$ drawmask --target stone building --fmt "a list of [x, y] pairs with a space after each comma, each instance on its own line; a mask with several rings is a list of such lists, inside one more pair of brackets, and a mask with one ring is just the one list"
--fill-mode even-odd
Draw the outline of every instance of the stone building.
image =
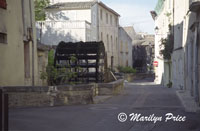
[[108, 63], [108, 67], [113, 68], [118, 65], [118, 50], [117, 52], [118, 39], [119, 17], [120, 15], [100, 1], [92, 0], [74, 0], [76, 1], [68, 0], [50, 0], [51, 5], [46, 8], [46, 21], [40, 22], [37, 23], [37, 31], [38, 37], [42, 43], [47, 43], [51, 45], [57, 45], [60, 41], [71, 42], [84, 41], [82, 42], [93, 41], [103, 41], [105, 45], [107, 56]]
[[0, 86], [23, 86], [38, 85], [38, 77], [37, 56], [36, 33], [35, 29], [34, 6], [33, 0], [22, 0], [18, 1], [14, 0], [1, 0], [0, 3], [0, 68], [1, 66], [0, 75]]
[[132, 67], [133, 63], [132, 62], [132, 40], [125, 30], [121, 27], [119, 27], [119, 43], [117, 48], [119, 49], [118, 51], [119, 59], [118, 57], [119, 61], [119, 66], [126, 67]]
[[[158, 66], [155, 67], [155, 82], [158, 84], [162, 84], [166, 86], [168, 84], [172, 81], [172, 68], [171, 60], [164, 60], [163, 55], [160, 53], [163, 48], [161, 45], [162, 39], [168, 38], [167, 37], [170, 32], [169, 29], [169, 25], [172, 25], [173, 19], [172, 11], [173, 11], [173, 4], [172, 0], [158, 0], [158, 2], [156, 6], [155, 11], [152, 11], [151, 13], [155, 22], [155, 56], [154, 61], [158, 62]], [[181, 78], [180, 76], [179, 78]]]
[[200, 45], [199, 40], [199, 17], [200, 1], [198, 0], [158, 0], [158, 3], [155, 12], [151, 12], [153, 17], [155, 20], [156, 37], [155, 39], [156, 43], [155, 47], [156, 49], [155, 53], [156, 53], [155, 59], [159, 60], [158, 59], [159, 55], [159, 42], [162, 38], [166, 38], [169, 33], [170, 33], [168, 24], [171, 24], [171, 29], [173, 36], [173, 51], [171, 59], [171, 65], [169, 66], [165, 63], [168, 63], [163, 58], [158, 61], [162, 63], [157, 69], [158, 83], [161, 83], [161, 79], [164, 85], [167, 85], [167, 82], [171, 81], [174, 88], [176, 88], [184, 91], [185, 94], [189, 94], [199, 105], [200, 101], [200, 82], [199, 78], [200, 74], [199, 70], [200, 68], [199, 63], [200, 59], [199, 52]]
[[[185, 40], [185, 54], [184, 54], [186, 58], [185, 65], [186, 65], [185, 70], [184, 80], [185, 82], [185, 90], [190, 92], [190, 94], [194, 97], [195, 101], [199, 104], [200, 107], [200, 28], [199, 24], [200, 18], [200, 0], [190, 0], [187, 4], [187, 10], [188, 8], [190, 12], [188, 16], [185, 18], [184, 23], [188, 30], [186, 30], [184, 31], [184, 35], [187, 36], [184, 40]], [[192, 57], [190, 56], [191, 54], [192, 56]]]
[[138, 72], [148, 72], [152, 71], [153, 66], [154, 54], [154, 35], [148, 35], [150, 34], [139, 32], [141, 33], [136, 33], [133, 27], [131, 26], [127, 26], [129, 27], [123, 27], [124, 29], [132, 39], [132, 63], [133, 68], [137, 69]]

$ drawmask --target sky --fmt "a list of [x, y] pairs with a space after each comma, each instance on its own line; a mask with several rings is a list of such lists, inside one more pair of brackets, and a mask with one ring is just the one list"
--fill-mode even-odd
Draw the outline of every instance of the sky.
[[156, 6], [157, 0], [100, 0], [103, 2], [111, 8], [115, 10], [116, 12], [120, 14], [120, 25], [123, 26], [134, 26], [136, 32], [146, 32], [150, 34], [154, 34], [154, 22], [151, 16], [150, 11], [154, 10], [155, 6]]

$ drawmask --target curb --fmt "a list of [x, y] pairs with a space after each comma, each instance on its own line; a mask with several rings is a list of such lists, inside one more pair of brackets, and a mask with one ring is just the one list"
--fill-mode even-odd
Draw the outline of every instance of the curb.
[[181, 103], [183, 106], [186, 112], [192, 112], [190, 113], [194, 112], [193, 113], [195, 112], [196, 113], [200, 111], [200, 109], [197, 105], [193, 98], [191, 97], [187, 91], [179, 90], [177, 91], [176, 92], [176, 93], [178, 97], [181, 102]]

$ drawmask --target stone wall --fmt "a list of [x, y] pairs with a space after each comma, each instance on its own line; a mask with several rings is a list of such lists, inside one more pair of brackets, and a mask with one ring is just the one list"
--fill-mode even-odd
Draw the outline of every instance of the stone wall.
[[113, 81], [115, 82], [105, 83], [99, 83], [98, 86], [98, 95], [116, 95], [120, 93], [124, 88], [124, 81], [122, 78], [121, 80]]
[[135, 74], [125, 74], [124, 77], [124, 79], [128, 81], [129, 82], [131, 82], [135, 80], [136, 76]]
[[72, 85], [67, 86], [47, 87], [4, 87], [0, 88], [3, 89], [3, 93], [7, 93], [9, 96], [9, 107], [31, 107], [50, 106], [58, 106], [62, 105], [79, 104], [88, 104], [93, 103], [93, 92], [94, 84], [90, 84], [86, 85], [82, 85], [70, 86]]
[[136, 80], [141, 80], [147, 78], [155, 78], [155, 74], [150, 74], [142, 73], [139, 73], [135, 74], [125, 74], [124, 76], [124, 80], [127, 80], [128, 82], [132, 82]]
[[70, 85], [49, 87], [45, 86], [41, 87], [34, 87], [30, 86], [24, 87], [26, 86], [10, 87], [0, 87], [0, 89], [2, 89], [4, 94], [8, 94], [9, 96], [9, 106], [10, 108], [23, 107], [41, 107], [56, 106], [60, 106], [76, 104], [92, 104], [93, 102], [93, 97], [97, 96], [98, 95], [116, 95], [120, 93], [123, 90], [124, 86], [124, 79], [116, 81], [109, 83], [87, 84], [79, 85]]

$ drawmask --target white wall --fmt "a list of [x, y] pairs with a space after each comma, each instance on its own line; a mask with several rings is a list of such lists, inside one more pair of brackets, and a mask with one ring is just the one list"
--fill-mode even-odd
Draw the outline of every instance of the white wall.
[[119, 37], [118, 50], [119, 48], [118, 53], [118, 57], [119, 65], [124, 67], [128, 66], [132, 67], [132, 39], [130, 37], [123, 28], [120, 27], [119, 30]]
[[[114, 67], [117, 67], [118, 65], [118, 51], [117, 46], [119, 41], [118, 34], [119, 20], [118, 16], [117, 16], [111, 12], [101, 6], [98, 6], [98, 13], [99, 31], [99, 40], [102, 40], [104, 42], [106, 51], [107, 53], [108, 59], [108, 66], [111, 66], [111, 56], [115, 57], [114, 58]], [[108, 16], [108, 23], [106, 20], [106, 13]], [[102, 20], [101, 17], [101, 10], [102, 12]], [[107, 37], [108, 35], [108, 39], [107, 41]], [[111, 19], [112, 16], [112, 21]], [[111, 39], [112, 36], [112, 41]]]
[[92, 0], [50, 0], [50, 4], [52, 4], [64, 2], [81, 2], [90, 1], [94, 1]]
[[[112, 65], [111, 64], [111, 58], [113, 55], [114, 59], [114, 66], [117, 67], [118, 65], [118, 57], [117, 53], [118, 53], [117, 45], [119, 40], [118, 39], [118, 31], [119, 23], [118, 16], [117, 16], [105, 8], [100, 6], [97, 2], [90, 8], [92, 9], [62, 10], [48, 9], [46, 15], [47, 13], [47, 18], [46, 22], [52, 21], [57, 22], [56, 26], [62, 26], [58, 24], [59, 22], [63, 24], [62, 22], [68, 23], [71, 21], [77, 22], [84, 21], [91, 23], [90, 27], [86, 28], [81, 27], [77, 26], [78, 27], [73, 28], [69, 26], [67, 27], [56, 29], [55, 25], [50, 26], [47, 31], [47, 26], [43, 27], [42, 33], [48, 34], [50, 35], [42, 35], [42, 42], [49, 44], [49, 43], [54, 44], [59, 43], [57, 42], [61, 40], [70, 41], [68, 40], [78, 41], [82, 40], [83, 41], [103, 41], [105, 45], [106, 50], [108, 59], [108, 66]], [[103, 20], [100, 19], [100, 10], [103, 10]], [[106, 12], [108, 15], [108, 23], [106, 23]], [[57, 39], [56, 36], [60, 36], [61, 34], [62, 38]], [[112, 23], [110, 23], [110, 16], [112, 16]], [[107, 41], [106, 37], [108, 34], [109, 40]], [[38, 29], [38, 37], [40, 33]], [[69, 0], [68, 0], [64, 2], [69, 2]], [[71, 39], [68, 39], [70, 35]], [[101, 38], [101, 33], [102, 35], [103, 38]], [[55, 1], [53, 2], [57, 2], [59, 1]], [[51, 36], [51, 38], [47, 37]], [[112, 36], [112, 41], [111, 39]], [[108, 49], [109, 46], [109, 51]]]
[[49, 21], [45, 21], [47, 22], [37, 22], [37, 38], [38, 38], [42, 41], [40, 42], [49, 45], [57, 45], [60, 41], [71, 42], [76, 42], [81, 41], [85, 42], [86, 41], [90, 41], [90, 23], [89, 23], [85, 21], [70, 21], [62, 22], [56, 21], [58, 22]]
[[84, 41], [82, 42], [89, 41], [95, 40], [91, 38], [96, 34], [92, 33], [93, 27], [91, 26], [91, 22], [93, 22], [91, 14], [91, 9], [75, 10], [60, 10], [48, 9], [46, 13], [46, 21], [44, 22], [38, 22], [37, 25], [37, 35], [39, 39], [40, 39], [42, 43], [50, 45], [57, 45], [60, 41], [71, 42]]
[[91, 10], [89, 9], [85, 9], [83, 10], [48, 10], [46, 13], [46, 21], [68, 21], [66, 20], [77, 21], [75, 20], [80, 21], [87, 21], [91, 23]]

